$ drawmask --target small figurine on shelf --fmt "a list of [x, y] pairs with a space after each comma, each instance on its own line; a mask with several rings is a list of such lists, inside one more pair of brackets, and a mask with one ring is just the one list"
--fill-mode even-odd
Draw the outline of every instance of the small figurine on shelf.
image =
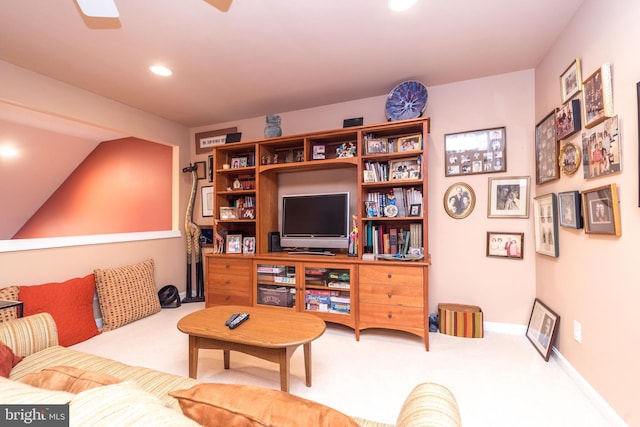
[[354, 157], [356, 154], [356, 147], [354, 143], [352, 142], [345, 142], [340, 145], [336, 150], [336, 156], [339, 158], [345, 158]]
[[353, 214], [352, 219], [352, 229], [349, 238], [349, 249], [348, 256], [358, 257], [358, 237], [357, 216]]

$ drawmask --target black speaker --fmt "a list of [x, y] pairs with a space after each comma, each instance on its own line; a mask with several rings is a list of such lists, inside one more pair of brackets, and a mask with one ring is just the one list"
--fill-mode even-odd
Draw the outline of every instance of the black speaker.
[[343, 128], [345, 128], [357, 126], [362, 126], [363, 124], [363, 117], [359, 117], [357, 118], [344, 119], [343, 122]]
[[279, 252], [282, 250], [280, 242], [280, 233], [277, 231], [271, 231], [273, 232], [269, 232], [268, 237], [269, 235], [268, 242], [268, 251], [271, 252]]

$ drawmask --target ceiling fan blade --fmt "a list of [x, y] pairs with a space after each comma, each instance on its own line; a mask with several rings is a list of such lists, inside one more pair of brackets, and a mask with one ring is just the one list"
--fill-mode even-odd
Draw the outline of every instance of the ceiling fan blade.
[[119, 18], [119, 12], [115, 4], [114, 0], [76, 0], [83, 14], [89, 17], [114, 18]]
[[233, 0], [204, 0], [208, 3], [223, 12], [227, 12], [229, 9]]

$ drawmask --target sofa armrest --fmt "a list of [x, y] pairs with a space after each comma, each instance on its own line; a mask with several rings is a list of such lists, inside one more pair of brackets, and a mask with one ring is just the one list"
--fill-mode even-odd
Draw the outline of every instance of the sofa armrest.
[[440, 427], [460, 427], [462, 424], [457, 402], [452, 392], [444, 386], [436, 383], [422, 383], [415, 387], [405, 400], [398, 417], [396, 427], [421, 427], [425, 426]]
[[0, 322], [0, 341], [12, 349], [17, 356], [25, 357], [49, 347], [58, 345], [58, 336], [56, 324], [52, 316], [48, 313], [40, 313], [33, 315], [4, 322]]

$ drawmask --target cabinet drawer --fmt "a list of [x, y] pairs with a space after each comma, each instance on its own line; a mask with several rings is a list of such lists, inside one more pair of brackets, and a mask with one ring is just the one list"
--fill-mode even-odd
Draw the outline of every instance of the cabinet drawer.
[[243, 305], [248, 306], [252, 305], [251, 296], [248, 292], [232, 291], [225, 292], [217, 289], [210, 289], [207, 293], [207, 307], [214, 305]]
[[372, 303], [388, 305], [399, 305], [417, 307], [423, 307], [424, 303], [422, 283], [418, 286], [405, 286], [385, 284], [360, 283], [359, 290], [359, 301], [362, 303]]
[[391, 305], [370, 304], [360, 302], [359, 317], [361, 322], [371, 323], [375, 323], [386, 326], [391, 325], [413, 328], [424, 328], [424, 314], [422, 308]]
[[402, 267], [386, 265], [384, 266], [360, 266], [359, 271], [359, 281], [360, 285], [367, 283], [377, 283], [394, 285], [423, 286], [423, 268], [419, 267]]
[[238, 276], [229, 274], [215, 273], [209, 273], [207, 280], [207, 286], [209, 289], [234, 290], [250, 292], [251, 288], [250, 284], [251, 282], [249, 277]]
[[226, 259], [220, 258], [208, 258], [207, 271], [209, 276], [214, 276], [219, 274], [236, 276], [250, 278], [252, 267], [251, 261], [249, 260]]

